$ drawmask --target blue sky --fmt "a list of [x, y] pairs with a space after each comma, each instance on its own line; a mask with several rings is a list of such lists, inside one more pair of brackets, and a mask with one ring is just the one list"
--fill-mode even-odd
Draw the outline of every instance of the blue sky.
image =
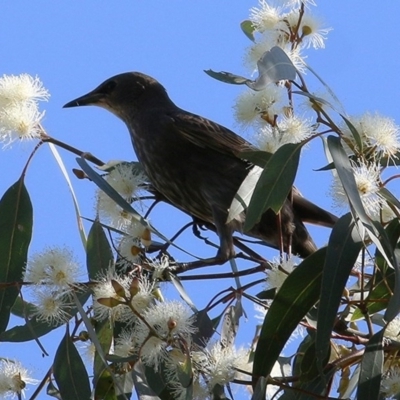
[[[28, 73], [39, 76], [51, 94], [43, 124], [50, 135], [95, 155], [105, 161], [113, 159], [130, 160], [135, 158], [125, 126], [111, 114], [97, 108], [62, 109], [62, 105], [92, 89], [108, 77], [126, 71], [141, 71], [158, 79], [167, 89], [174, 102], [181, 107], [214, 120], [248, 137], [252, 133], [241, 131], [234, 120], [232, 109], [235, 98], [243, 89], [216, 81], [205, 74], [203, 69], [225, 70], [244, 75], [250, 73], [243, 65], [244, 50], [250, 43], [240, 30], [239, 23], [248, 17], [249, 8], [257, 5], [256, 1], [133, 1], [98, 2], [93, 0], [61, 2], [12, 0], [1, 5], [0, 46], [2, 52], [0, 74]], [[400, 59], [398, 55], [398, 19], [400, 4], [396, 2], [374, 2], [337, 0], [320, 2], [311, 10], [326, 21], [326, 26], [334, 29], [329, 35], [325, 50], [309, 50], [307, 62], [321, 75], [338, 97], [349, 114], [360, 114], [366, 111], [376, 111], [400, 121], [398, 104]], [[48, 149], [43, 147], [35, 157], [29, 169], [26, 182], [34, 207], [34, 235], [30, 252], [41, 251], [45, 246], [66, 245], [73, 249], [83, 265], [85, 258], [76, 228], [72, 206], [67, 187]], [[307, 198], [333, 211], [328, 194], [330, 173], [312, 171], [325, 165], [318, 142], [303, 153], [301, 169], [296, 184]], [[0, 194], [17, 180], [33, 145], [25, 143], [0, 152]], [[16, 356], [22, 361], [26, 361], [38, 379], [50, 365], [51, 357], [42, 359], [40, 350], [32, 343], [24, 346], [14, 345], [1, 344], [0, 356]], [[94, 217], [94, 187], [89, 182], [73, 180], [83, 216]], [[170, 209], [160, 209], [151, 220], [168, 236], [188, 219], [181, 214], [175, 212], [174, 225], [165, 224], [165, 218], [170, 216]], [[204, 295], [204, 282], [190, 285], [189, 291], [200, 308], [209, 300]], [[61, 151], [68, 169], [76, 167], [74, 156]], [[319, 245], [327, 240], [328, 230], [319, 230], [315, 232]], [[46, 347], [51, 354], [57, 343], [55, 338]], [[248, 341], [253, 329], [249, 323], [249, 336], [241, 340]], [[174, 288], [168, 287], [167, 294], [174, 295]], [[197, 250], [198, 243], [191, 248]]]

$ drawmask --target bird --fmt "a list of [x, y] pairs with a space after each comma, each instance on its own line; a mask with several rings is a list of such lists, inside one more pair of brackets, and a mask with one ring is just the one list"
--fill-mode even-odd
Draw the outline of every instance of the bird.
[[[145, 172], [152, 186], [174, 206], [197, 219], [214, 226], [219, 238], [219, 249], [213, 260], [221, 264], [235, 256], [233, 232], [242, 232], [245, 219], [245, 210], [227, 223], [230, 205], [240, 186], [254, 165], [238, 156], [241, 152], [256, 150], [255, 146], [229, 129], [204, 117], [181, 109], [170, 99], [165, 88], [155, 79], [143, 73], [137, 72], [127, 72], [112, 77], [106, 80], [93, 90], [65, 104], [64, 108], [92, 105], [101, 107], [111, 112], [125, 123], [129, 131], [135, 153]], [[316, 246], [303, 222], [329, 227], [334, 227], [337, 217], [301, 196], [297, 189], [293, 188], [281, 209], [279, 217], [270, 209], [265, 211], [258, 222], [245, 234], [263, 241], [267, 246], [293, 253], [304, 259], [317, 250]]]

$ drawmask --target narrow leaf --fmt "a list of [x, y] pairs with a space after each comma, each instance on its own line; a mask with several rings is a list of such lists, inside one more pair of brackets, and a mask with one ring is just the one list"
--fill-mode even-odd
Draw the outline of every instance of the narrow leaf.
[[219, 72], [216, 72], [210, 69], [208, 70], [204, 70], [204, 72], [213, 78], [217, 80], [221, 81], [225, 83], [241, 85], [244, 84], [249, 81], [247, 78], [227, 72], [223, 71]]
[[400, 210], [400, 201], [386, 188], [382, 188], [379, 190], [379, 194], [383, 197], [390, 203], [395, 206]]
[[357, 400], [378, 400], [380, 391], [384, 355], [383, 352], [383, 344], [384, 328], [380, 331], [372, 336], [367, 345], [365, 351], [361, 364], [357, 395]]
[[88, 177], [105, 193], [121, 207], [125, 211], [132, 215], [134, 219], [141, 223], [143, 226], [148, 227], [147, 223], [133, 207], [123, 199], [119, 193], [101, 176], [97, 172], [92, 169], [84, 158], [79, 157], [75, 159], [79, 165]]
[[91, 393], [88, 374], [81, 358], [72, 340], [67, 332], [60, 344], [57, 350], [53, 366], [53, 374], [61, 395], [62, 399], [72, 399], [89, 400], [91, 397]]
[[333, 109], [334, 109], [334, 107], [331, 103], [324, 99], [307, 92], [297, 91], [292, 91], [293, 94], [296, 94], [307, 97], [311, 100], [318, 104], [321, 104], [329, 107]]
[[94, 399], [111, 400], [118, 400], [115, 391], [115, 385], [112, 377], [108, 371], [104, 371], [99, 377], [95, 377], [94, 384], [95, 392]]
[[[101, 347], [104, 354], [108, 354], [110, 349], [113, 338], [113, 330], [110, 324], [109, 320], [106, 319], [102, 321], [96, 321], [95, 326], [95, 332]], [[103, 385], [108, 381], [113, 382], [112, 376], [110, 374], [106, 369], [108, 365], [105, 365], [103, 360], [96, 349], [94, 357], [93, 368], [93, 382], [97, 392], [97, 387], [100, 380], [101, 380], [102, 390], [104, 389]], [[114, 384], [109, 383], [114, 389]]]
[[267, 383], [267, 379], [263, 376], [259, 378], [256, 385], [254, 389], [253, 395], [251, 399], [252, 400], [265, 400], [266, 394]]
[[78, 228], [83, 246], [86, 247], [86, 235], [82, 219], [80, 213], [79, 205], [75, 194], [74, 189], [62, 159], [56, 147], [53, 143], [48, 143], [51, 151], [62, 173], [70, 191], [72, 197]]
[[323, 273], [321, 292], [321, 297], [319, 305], [316, 341], [316, 352], [319, 364], [321, 370], [323, 367], [323, 360], [325, 360], [330, 348], [330, 339], [343, 291], [351, 271], [363, 245], [362, 238], [360, 237], [350, 212], [339, 219], [332, 231], [329, 240]]
[[338, 98], [333, 91], [325, 81], [312, 69], [309, 65], [305, 64], [306, 68], [320, 81], [325, 88], [326, 90], [341, 110], [344, 110], [344, 108]]
[[278, 46], [274, 46], [263, 54], [257, 64], [259, 75], [257, 79], [253, 82], [248, 80], [246, 83], [251, 89], [258, 91], [263, 90], [268, 84], [277, 82], [284, 80], [294, 81], [296, 78], [297, 71], [292, 62], [284, 50]]
[[363, 206], [358, 190], [352, 169], [349, 159], [342, 146], [340, 139], [333, 136], [328, 136], [328, 147], [337, 171], [339, 177], [349, 201], [357, 216], [370, 231], [374, 232], [370, 219], [366, 213]]
[[221, 339], [220, 340], [223, 348], [232, 348], [235, 341], [236, 336], [238, 332], [239, 324], [240, 319], [243, 314], [243, 310], [242, 305], [239, 298], [235, 305], [236, 306], [229, 306], [225, 312], [222, 321]]
[[215, 329], [213, 324], [207, 313], [206, 309], [196, 312], [196, 319], [193, 325], [197, 328], [196, 332], [192, 337], [193, 343], [194, 343], [200, 346], [204, 346], [208, 342], [215, 332]]
[[232, 201], [226, 223], [228, 223], [237, 218], [243, 211], [247, 209], [252, 197], [258, 181], [263, 171], [263, 169], [257, 166], [250, 169], [248, 174], [240, 186]]
[[250, 230], [259, 220], [261, 216], [268, 208], [278, 213], [285, 201], [292, 187], [297, 171], [301, 149], [304, 144], [300, 143], [297, 144], [287, 144], [279, 148], [272, 156], [266, 165], [257, 183], [247, 211], [244, 229], [246, 231]]
[[[31, 201], [22, 177], [6, 191], [0, 201], [0, 282], [5, 283], [20, 282], [23, 277], [23, 271], [26, 265], [28, 249], [32, 234], [33, 214]], [[0, 332], [4, 332], [8, 324], [11, 309], [19, 293], [16, 285], [1, 289], [0, 292]]]
[[250, 40], [254, 42], [255, 40], [254, 36], [255, 28], [253, 24], [250, 20], [243, 20], [240, 25], [243, 32]]
[[97, 219], [93, 224], [89, 233], [86, 249], [86, 258], [87, 268], [90, 280], [93, 280], [97, 278], [99, 273], [106, 271], [113, 262], [113, 255], [112, 250], [102, 227], [99, 221]]
[[132, 370], [132, 376], [134, 383], [134, 388], [139, 400], [159, 400], [159, 397], [155, 393], [149, 386], [145, 374], [145, 368], [141, 361], [139, 361], [134, 364], [134, 368]]
[[394, 278], [395, 276], [394, 284], [394, 288], [392, 296], [390, 298], [388, 306], [384, 315], [385, 320], [388, 322], [392, 320], [399, 314], [400, 310], [400, 265], [399, 267], [400, 259], [400, 249], [396, 248], [394, 251], [395, 262], [392, 264], [394, 269]]
[[31, 316], [37, 309], [35, 305], [34, 304], [21, 299], [20, 297], [17, 297], [11, 309], [11, 313], [16, 316], [23, 318], [26, 318]]
[[306, 259], [289, 275], [277, 293], [265, 318], [255, 352], [253, 370], [253, 377], [268, 376], [272, 369], [285, 344], [296, 327], [310, 309], [319, 299], [321, 284], [323, 266], [327, 249], [321, 248]]
[[194, 303], [191, 299], [189, 295], [186, 291], [180, 279], [175, 275], [171, 273], [170, 275], [169, 273], [169, 277], [171, 281], [182, 298], [192, 310], [193, 312], [197, 312], [198, 311]]
[[54, 381], [50, 381], [47, 387], [46, 388], [46, 394], [47, 394], [52, 397], [56, 398], [60, 400], [62, 400], [59, 390], [56, 388], [53, 382]]
[[355, 127], [351, 122], [351, 121], [344, 116], [345, 115], [340, 114], [340, 115], [346, 124], [352, 134], [358, 148], [361, 153], [362, 153], [363, 149], [363, 142], [359, 133]]

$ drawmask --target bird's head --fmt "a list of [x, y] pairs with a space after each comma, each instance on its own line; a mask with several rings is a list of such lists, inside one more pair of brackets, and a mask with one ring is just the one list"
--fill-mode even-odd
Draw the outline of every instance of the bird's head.
[[136, 113], [150, 101], [154, 102], [167, 100], [170, 101], [164, 88], [158, 81], [147, 75], [137, 72], [130, 72], [117, 75], [106, 80], [93, 90], [88, 93], [69, 102], [63, 106], [65, 108], [90, 105], [95, 105], [107, 109], [119, 117], [124, 120], [133, 118]]

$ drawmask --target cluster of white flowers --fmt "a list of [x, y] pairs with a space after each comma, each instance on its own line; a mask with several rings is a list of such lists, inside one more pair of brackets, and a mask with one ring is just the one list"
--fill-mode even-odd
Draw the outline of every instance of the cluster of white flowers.
[[[226, 348], [219, 343], [202, 348], [193, 344], [192, 336], [198, 331], [195, 325], [195, 315], [183, 302], [173, 301], [159, 301], [154, 294], [157, 285], [144, 276], [140, 278], [118, 275], [111, 268], [101, 276], [92, 288], [94, 301], [93, 307], [95, 318], [99, 320], [108, 319], [112, 322], [120, 321], [125, 323], [125, 328], [115, 340], [112, 353], [123, 358], [134, 356], [138, 358], [147, 366], [159, 372], [163, 370], [167, 375], [169, 388], [177, 399], [185, 398], [186, 388], [182, 386], [180, 377], [182, 374], [188, 358], [192, 360], [193, 387], [194, 398], [207, 398], [215, 385], [224, 385], [238, 377], [236, 368], [249, 371], [251, 366], [248, 359], [248, 353], [242, 349], [237, 351], [234, 347]], [[155, 263], [155, 271], [159, 266], [163, 271], [169, 263], [167, 258], [163, 258], [159, 263]], [[153, 274], [152, 279], [157, 282], [158, 278]]]
[[65, 248], [59, 248], [53, 247], [45, 250], [32, 256], [28, 261], [24, 275], [24, 282], [31, 284], [36, 311], [33, 313], [39, 320], [43, 320], [50, 324], [55, 324], [68, 321], [70, 317], [68, 310], [71, 305], [71, 290], [75, 290], [80, 274], [79, 264], [75, 260], [71, 251]]
[[[257, 63], [265, 52], [277, 45], [284, 50], [298, 71], [304, 71], [304, 58], [302, 51], [312, 46], [316, 49], [324, 47], [324, 42], [330, 29], [323, 28], [320, 20], [310, 14], [310, 9], [304, 6], [315, 5], [314, 2], [289, 1], [281, 2], [280, 6], [272, 5], [270, 1], [260, 0], [259, 7], [255, 7], [250, 10], [250, 22], [252, 27], [254, 40], [245, 57], [245, 62], [254, 72], [257, 67]], [[234, 107], [236, 119], [242, 125], [247, 126], [252, 124], [256, 129], [255, 139], [261, 149], [270, 152], [274, 152], [283, 145], [289, 143], [298, 143], [310, 137], [315, 131], [315, 126], [308, 119], [293, 115], [293, 104], [289, 102], [287, 90], [282, 82], [278, 84], [271, 83], [261, 90], [257, 92], [248, 89], [239, 96]]]
[[[154, 299], [153, 291], [155, 287], [154, 283], [144, 277], [140, 279], [129, 275], [120, 275], [116, 273], [114, 268], [110, 267], [106, 272], [100, 275], [92, 289], [93, 291], [93, 307], [95, 318], [99, 320], [110, 319], [112, 322], [117, 321], [123, 321], [129, 324], [136, 322], [136, 317], [131, 308], [132, 306], [136, 312], [141, 313], [149, 307]], [[116, 290], [117, 285], [121, 290]]]
[[296, 258], [292, 256], [292, 257], [283, 260], [277, 259], [273, 260], [271, 269], [268, 273], [268, 276], [266, 280], [267, 286], [270, 288], [276, 288], [278, 291], [286, 279], [293, 270], [297, 264], [296, 263]]
[[[395, 217], [395, 214], [381, 194], [382, 182], [381, 174], [385, 166], [389, 164], [390, 160], [397, 161], [400, 148], [400, 127], [397, 126], [392, 119], [378, 114], [379, 113], [372, 114], [368, 112], [360, 116], [348, 117], [348, 119], [359, 135], [356, 141], [352, 131], [347, 124], [343, 122], [340, 127], [345, 139], [344, 144], [345, 149], [352, 158], [352, 165], [353, 173], [358, 191], [364, 207], [368, 215], [372, 218], [386, 223]], [[334, 179], [332, 185], [332, 194], [337, 206], [348, 206], [347, 196], [339, 179], [335, 171], [333, 174]]]
[[[134, 169], [130, 163], [120, 163], [114, 167], [104, 178], [111, 187], [116, 190], [121, 197], [126, 201], [130, 203], [137, 197], [139, 193], [145, 186], [146, 182], [146, 178], [144, 174]], [[139, 236], [143, 233], [144, 229], [141, 225], [132, 219], [131, 215], [126, 212], [119, 206], [115, 202], [111, 197], [99, 189], [96, 196], [97, 200], [96, 208], [99, 215], [103, 222], [107, 223], [112, 227], [123, 231], [127, 233], [131, 236]]]
[[395, 399], [400, 393], [400, 367], [392, 367], [386, 372], [382, 379], [381, 384], [381, 393], [384, 394], [386, 399]]
[[39, 111], [38, 101], [45, 101], [49, 99], [49, 94], [38, 77], [34, 78], [27, 74], [22, 74], [18, 76], [10, 75], [3, 75], [0, 79], [0, 141], [7, 145], [18, 139], [23, 140], [35, 138], [39, 138], [41, 133], [40, 122], [45, 113]]
[[[250, 375], [251, 365], [249, 361], [249, 353], [243, 349], [236, 349], [233, 347], [225, 348], [218, 342], [201, 349], [197, 348], [193, 349], [190, 353], [192, 364], [193, 379], [192, 380], [193, 399], [207, 399], [213, 397], [212, 393], [216, 385], [224, 386], [235, 379], [239, 379], [244, 378], [237, 369], [247, 371]], [[185, 362], [185, 356], [180, 350], [172, 352], [170, 359], [166, 365], [167, 371], [168, 384], [172, 391], [175, 399], [183, 399], [187, 398], [186, 388], [182, 384], [178, 374], [182, 374], [182, 367]]]
[[383, 116], [378, 113], [373, 113], [367, 112], [360, 116], [350, 116], [349, 120], [359, 134], [363, 148], [359, 148], [359, 144], [355, 140], [351, 131], [347, 124], [343, 123], [341, 125], [341, 130], [345, 136], [349, 139], [354, 146], [350, 153], [367, 154], [372, 152], [374, 158], [378, 161], [383, 157], [387, 157], [388, 161], [392, 157], [396, 157], [396, 153], [400, 150], [400, 128], [395, 123], [393, 119]]
[[[121, 231], [121, 235], [117, 242], [117, 247], [119, 258], [118, 265], [120, 270], [128, 270], [134, 264], [140, 262], [143, 249], [151, 244], [151, 237], [150, 230], [143, 225], [134, 218], [129, 213], [124, 211], [113, 199], [99, 188], [96, 195], [96, 210], [102, 222], [111, 227]], [[138, 199], [141, 191], [145, 190], [147, 181], [144, 173], [139, 171], [130, 163], [118, 163], [112, 168], [104, 178], [110, 185], [129, 204]]]
[[[352, 164], [352, 168], [357, 188], [359, 192], [361, 200], [365, 209], [370, 216], [374, 217], [378, 217], [383, 204], [383, 199], [379, 192], [380, 167], [373, 163], [365, 164], [362, 161], [357, 164], [353, 162]], [[331, 190], [336, 207], [346, 207], [348, 204], [348, 199], [338, 175], [334, 172]]]
[[9, 397], [13, 398], [15, 397], [20, 398], [25, 395], [26, 384], [34, 385], [40, 381], [31, 378], [26, 368], [22, 366], [20, 362], [13, 360], [2, 359], [0, 362], [0, 397], [3, 398]]

